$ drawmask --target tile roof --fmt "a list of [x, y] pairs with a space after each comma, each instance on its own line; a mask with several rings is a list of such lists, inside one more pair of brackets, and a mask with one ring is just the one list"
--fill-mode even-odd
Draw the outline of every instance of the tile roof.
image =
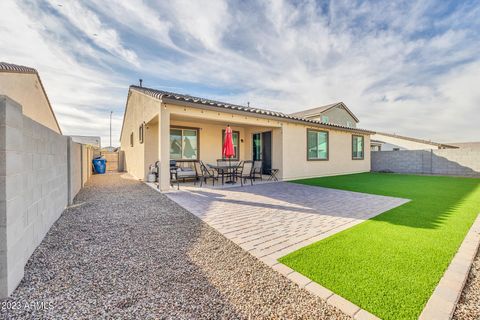
[[138, 91], [155, 98], [160, 99], [169, 99], [184, 102], [186, 102], [225, 109], [234, 111], [238, 111], [273, 117], [279, 118], [287, 120], [303, 122], [308, 124], [317, 125], [328, 128], [339, 129], [348, 131], [369, 133], [373, 134], [374, 132], [369, 130], [349, 127], [328, 123], [324, 123], [320, 121], [307, 119], [300, 117], [270, 110], [245, 106], [223, 102], [182, 94], [133, 85], [129, 88]]
[[450, 144], [446, 144], [430, 141], [432, 140], [427, 140], [410, 137], [394, 134], [387, 133], [381, 132], [376, 132], [376, 135], [381, 135], [389, 137], [401, 139], [420, 143], [428, 144], [440, 147], [449, 148], [458, 148], [460, 147]]
[[448, 145], [457, 146], [455, 147], [464, 148], [471, 148], [480, 149], [480, 142], [455, 142], [453, 143], [448, 143]]
[[336, 102], [338, 103], [334, 103], [318, 107], [308, 109], [297, 112], [292, 113], [292, 115], [296, 115], [298, 116], [302, 115], [304, 116], [316, 114], [323, 112], [339, 104], [341, 104], [341, 102]]
[[4, 62], [0, 62], [0, 72], [10, 72], [21, 73], [38, 74], [38, 73], [36, 69], [20, 65], [12, 64]]
[[304, 110], [297, 112], [291, 114], [291, 115], [299, 117], [308, 117], [320, 114], [334, 107], [339, 106], [343, 107], [357, 123], [359, 120], [343, 102], [337, 102], [335, 103], [334, 103], [322, 106]]

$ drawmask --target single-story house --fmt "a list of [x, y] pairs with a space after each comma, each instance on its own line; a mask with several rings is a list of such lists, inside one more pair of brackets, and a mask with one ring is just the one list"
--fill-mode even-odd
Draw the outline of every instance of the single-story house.
[[21, 105], [24, 115], [59, 134], [63, 134], [62, 133], [39, 75], [36, 69], [24, 66], [4, 62], [0, 62], [0, 95], [5, 95], [12, 99]]
[[[370, 171], [370, 155], [369, 148], [372, 131], [356, 128], [357, 117], [352, 116], [355, 125], [347, 126], [297, 116], [268, 110], [238, 105], [133, 85], [129, 87], [120, 139], [124, 157], [125, 170], [140, 179], [145, 179], [148, 174], [149, 166], [159, 160], [159, 185], [161, 190], [168, 190], [170, 186], [170, 160], [183, 161], [201, 160], [209, 165], [222, 157], [222, 142], [225, 128], [228, 124], [232, 129], [237, 160], [261, 160], [265, 169], [278, 169], [278, 178], [285, 180]], [[339, 111], [344, 110], [346, 119], [352, 115], [342, 104]]]
[[446, 144], [435, 142], [428, 140], [424, 140], [400, 135], [380, 132], [377, 132], [371, 136], [370, 145], [372, 151], [388, 151], [411, 150], [419, 150], [442, 149], [454, 149], [459, 147], [450, 144]]

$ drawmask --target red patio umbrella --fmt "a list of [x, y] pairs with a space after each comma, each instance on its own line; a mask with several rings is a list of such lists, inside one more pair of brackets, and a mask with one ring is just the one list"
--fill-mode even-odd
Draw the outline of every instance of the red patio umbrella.
[[[234, 146], [233, 141], [233, 137], [232, 130], [228, 124], [227, 127], [225, 131], [224, 144], [222, 150], [222, 156], [229, 159], [229, 167], [231, 167], [231, 159], [235, 154]], [[228, 183], [235, 183], [233, 179], [230, 179], [232, 180], [225, 182]]]
[[228, 125], [225, 131], [224, 144], [222, 150], [222, 156], [229, 159], [235, 155], [235, 153], [233, 141], [233, 137], [232, 130], [229, 125]]

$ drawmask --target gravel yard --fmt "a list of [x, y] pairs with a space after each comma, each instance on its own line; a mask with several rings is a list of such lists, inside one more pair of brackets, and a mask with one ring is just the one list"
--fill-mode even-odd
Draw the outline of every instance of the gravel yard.
[[464, 320], [475, 320], [480, 319], [480, 251], [479, 251], [472, 265], [467, 282], [464, 288], [463, 292], [459, 301], [456, 308], [453, 319]]
[[94, 177], [77, 197], [75, 205], [64, 212], [27, 264], [23, 281], [9, 299], [1, 301], [0, 315], [4, 318], [133, 318], [210, 319], [282, 318], [295, 319], [348, 319], [342, 313], [306, 292], [253, 257], [210, 227], [163, 195], [126, 175], [111, 174]]

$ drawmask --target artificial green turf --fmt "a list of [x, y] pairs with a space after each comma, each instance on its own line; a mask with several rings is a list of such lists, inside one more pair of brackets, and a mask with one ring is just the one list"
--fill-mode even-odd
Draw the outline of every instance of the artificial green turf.
[[318, 178], [295, 181], [303, 184], [411, 199], [410, 202], [388, 211], [356, 226], [294, 252], [280, 259], [281, 262], [368, 311], [384, 319], [414, 319], [418, 317], [471, 226], [480, 211], [480, 179], [448, 177], [369, 173]]

